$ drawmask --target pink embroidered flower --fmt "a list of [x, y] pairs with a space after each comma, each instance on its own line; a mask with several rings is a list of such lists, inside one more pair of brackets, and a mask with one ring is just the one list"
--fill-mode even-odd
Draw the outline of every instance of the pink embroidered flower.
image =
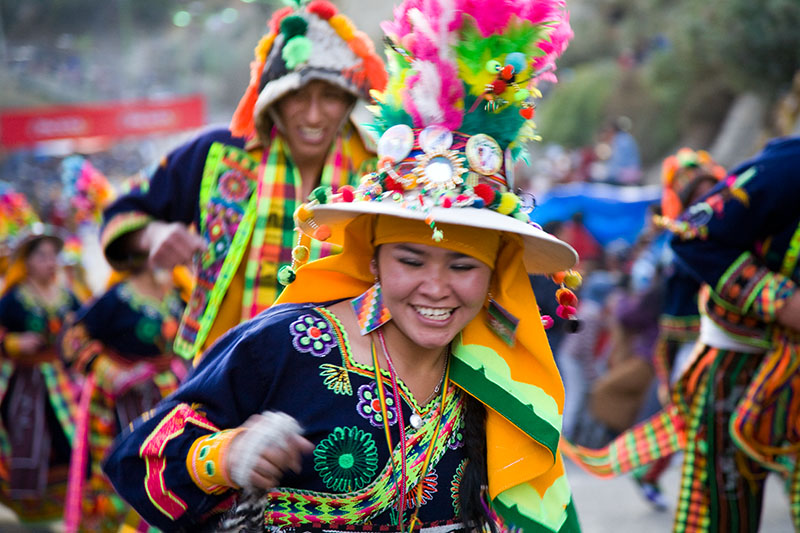
[[[358, 414], [369, 421], [372, 426], [380, 428], [384, 426], [384, 420], [380, 404], [379, 394], [376, 384], [373, 380], [372, 382], [360, 386], [357, 392], [359, 400], [357, 407]], [[394, 397], [390, 392], [386, 391], [387, 417], [390, 426], [396, 424], [397, 416]]]

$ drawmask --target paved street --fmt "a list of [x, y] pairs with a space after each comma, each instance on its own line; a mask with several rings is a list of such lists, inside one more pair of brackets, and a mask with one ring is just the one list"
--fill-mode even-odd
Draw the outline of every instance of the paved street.
[[[592, 477], [568, 462], [568, 472], [581, 522], [583, 533], [670, 533], [672, 523], [672, 511], [677, 498], [679, 475], [678, 460], [667, 472], [663, 479], [663, 489], [672, 506], [671, 511], [661, 512], [653, 510], [639, 495], [633, 482], [628, 477], [605, 480]], [[788, 502], [782, 486], [775, 475], [769, 477], [761, 529], [762, 533], [794, 533], [790, 520]], [[0, 506], [0, 533], [29, 533], [32, 531], [18, 525], [12, 515], [5, 509]], [[60, 527], [56, 526], [49, 530], [55, 532], [61, 531]], [[40, 528], [38, 532], [49, 531]]]
[[[670, 505], [670, 511], [660, 512], [653, 510], [639, 494], [632, 480], [627, 477], [606, 480], [595, 478], [568, 462], [567, 469], [582, 527], [583, 533], [670, 533], [672, 525], [672, 518], [678, 493], [679, 473], [679, 462], [676, 458], [671, 467], [665, 474], [662, 481], [662, 487]], [[769, 477], [760, 531], [764, 533], [794, 533], [789, 514], [789, 503], [778, 477], [773, 475]]]

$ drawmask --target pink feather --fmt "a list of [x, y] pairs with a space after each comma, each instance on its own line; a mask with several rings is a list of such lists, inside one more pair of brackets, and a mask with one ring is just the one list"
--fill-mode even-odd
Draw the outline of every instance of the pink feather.
[[[409, 52], [416, 62], [414, 73], [408, 77], [403, 95], [403, 104], [417, 127], [427, 126], [433, 121], [451, 129], [458, 129], [463, 121], [463, 104], [464, 90], [451, 47], [452, 34], [460, 29], [468, 15], [475, 20], [482, 36], [502, 34], [513, 18], [539, 25], [549, 25], [548, 39], [537, 43], [545, 55], [532, 60], [534, 70], [550, 68], [539, 76], [540, 80], [554, 80], [555, 59], [562, 54], [573, 34], [569, 22], [564, 0], [406, 0], [394, 9], [394, 20], [381, 25], [385, 33], [399, 43], [404, 42], [410, 47]], [[414, 39], [402, 41], [404, 37], [413, 33]]]

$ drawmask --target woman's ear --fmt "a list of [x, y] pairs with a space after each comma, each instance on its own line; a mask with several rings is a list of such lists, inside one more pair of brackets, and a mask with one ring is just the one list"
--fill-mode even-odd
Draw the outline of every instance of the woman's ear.
[[376, 250], [375, 256], [371, 259], [369, 267], [371, 273], [374, 277], [377, 282], [379, 279], [379, 275], [377, 259], [378, 250]]

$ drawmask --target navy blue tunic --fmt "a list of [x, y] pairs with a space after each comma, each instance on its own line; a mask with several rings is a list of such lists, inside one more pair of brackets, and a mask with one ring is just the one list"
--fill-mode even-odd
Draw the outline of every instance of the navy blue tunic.
[[[315, 448], [314, 453], [304, 457], [301, 474], [285, 473], [280, 491], [270, 493], [273, 512], [281, 511], [288, 520], [304, 520], [336, 526], [366, 524], [377, 526], [397, 524], [397, 515], [388, 494], [368, 492], [394, 477], [380, 408], [374, 369], [352, 360], [347, 335], [334, 315], [325, 309], [310, 304], [276, 306], [225, 334], [209, 351], [187, 381], [172, 395], [120, 437], [104, 468], [116, 489], [150, 524], [169, 531], [203, 522], [221, 503], [224, 508], [234, 491], [212, 494], [201, 491], [187, 471], [186, 458], [193, 441], [218, 429], [233, 428], [245, 422], [250, 415], [268, 410], [285, 412], [297, 419]], [[425, 524], [454, 521], [460, 506], [458, 490], [465, 462], [462, 431], [462, 393], [451, 385], [445, 405], [457, 405], [450, 415], [451, 431], [440, 434], [442, 453], [433, 460], [424, 479], [419, 519]], [[436, 415], [439, 397], [420, 407], [403, 383], [399, 383], [407, 442], [416, 432], [408, 423], [414, 410], [427, 422]], [[400, 439], [396, 403], [388, 373], [383, 374], [382, 383], [388, 398], [390, 432], [396, 458]], [[143, 457], [141, 451], [155, 440], [164, 448], [160, 457]], [[158, 494], [162, 481], [152, 477], [156, 466], [163, 468], [163, 494]], [[405, 517], [406, 523], [414, 510], [407, 509]], [[367, 496], [357, 502], [356, 493]], [[171, 505], [180, 499], [184, 505]]]

